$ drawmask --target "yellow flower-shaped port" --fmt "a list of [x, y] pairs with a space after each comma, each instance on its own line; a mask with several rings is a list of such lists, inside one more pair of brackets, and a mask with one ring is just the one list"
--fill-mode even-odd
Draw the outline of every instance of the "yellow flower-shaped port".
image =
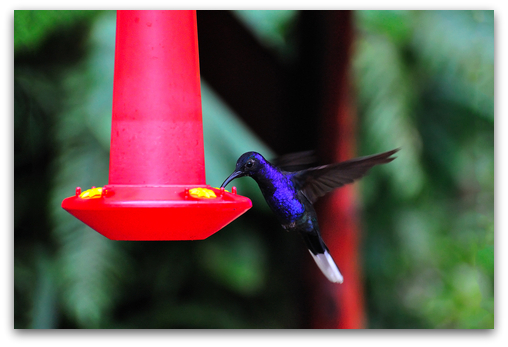
[[97, 187], [99, 188], [95, 188], [89, 189], [83, 192], [78, 196], [83, 199], [87, 199], [100, 198], [102, 195], [103, 188], [101, 187]]
[[215, 193], [211, 190], [206, 188], [194, 188], [189, 190], [189, 194], [193, 197], [198, 198], [206, 198], [208, 199], [217, 197]]

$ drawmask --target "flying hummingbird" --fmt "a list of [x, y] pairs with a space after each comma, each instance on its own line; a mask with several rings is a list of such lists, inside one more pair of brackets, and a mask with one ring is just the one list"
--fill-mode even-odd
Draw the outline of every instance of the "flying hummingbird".
[[[391, 156], [399, 150], [395, 149], [386, 152], [322, 166], [313, 167], [297, 171], [287, 171], [291, 166], [299, 161], [302, 163], [306, 160], [299, 160], [299, 155], [289, 155], [285, 163], [273, 164], [268, 161], [260, 154], [256, 152], [248, 152], [241, 155], [236, 164], [236, 169], [224, 182], [221, 187], [226, 187], [233, 179], [245, 176], [250, 176], [256, 181], [268, 205], [277, 217], [283, 228], [289, 231], [297, 231], [302, 237], [311, 255], [323, 273], [333, 283], [343, 283], [343, 277], [329, 252], [328, 248], [321, 237], [316, 213], [313, 204], [317, 199], [335, 189], [362, 177], [375, 165], [388, 163], [396, 158]], [[309, 152], [305, 152], [301, 157], [307, 156]]]

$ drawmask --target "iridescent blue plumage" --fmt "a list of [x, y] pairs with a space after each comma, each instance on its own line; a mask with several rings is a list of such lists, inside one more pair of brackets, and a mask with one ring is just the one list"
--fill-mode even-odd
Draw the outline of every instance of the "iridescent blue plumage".
[[267, 203], [285, 229], [299, 232], [318, 266], [329, 280], [333, 282], [342, 283], [343, 279], [325, 244], [320, 235], [316, 213], [312, 205], [316, 199], [332, 190], [361, 177], [372, 167], [378, 164], [388, 163], [395, 158], [391, 157], [397, 150], [387, 152], [372, 156], [354, 159], [339, 163], [322, 166], [299, 171], [289, 172], [273, 165], [257, 152], [246, 152], [238, 159], [235, 170], [224, 182], [220, 187], [224, 187], [233, 179], [244, 176], [250, 176], [256, 181]]
[[267, 163], [254, 178], [257, 182], [265, 199], [272, 210], [280, 220], [282, 224], [288, 224], [301, 218], [305, 211], [305, 206], [298, 198], [298, 194], [289, 174], [287, 174]]

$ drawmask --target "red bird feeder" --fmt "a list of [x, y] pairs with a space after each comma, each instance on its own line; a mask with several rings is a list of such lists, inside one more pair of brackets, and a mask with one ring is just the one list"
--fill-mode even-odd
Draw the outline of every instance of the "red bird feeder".
[[248, 210], [253, 205], [248, 198], [237, 195], [234, 186], [232, 193], [206, 185], [205, 172], [196, 15], [196, 11], [117, 11], [117, 18], [109, 183], [102, 188], [93, 188], [82, 193], [80, 188], [76, 188], [76, 195], [63, 200], [62, 207], [74, 216], [109, 239], [118, 240], [196, 240], [206, 238], [219, 230]]

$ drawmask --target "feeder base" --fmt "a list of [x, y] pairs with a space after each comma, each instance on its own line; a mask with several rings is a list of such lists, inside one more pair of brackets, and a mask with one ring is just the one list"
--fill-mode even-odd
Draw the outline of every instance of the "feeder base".
[[[227, 192], [207, 185], [185, 186], [179, 185], [161, 186], [115, 185], [107, 185], [102, 188], [102, 193], [91, 198], [81, 198], [78, 188], [75, 196], [64, 199], [62, 203], [62, 208], [104, 236], [112, 240], [138, 241], [159, 240], [200, 240], [205, 239], [224, 227], [244, 213], [253, 205], [250, 199], [236, 194]], [[193, 188], [201, 188], [206, 194], [190, 194]], [[207, 194], [211, 190], [215, 194]], [[82, 196], [93, 196], [84, 194]]]

